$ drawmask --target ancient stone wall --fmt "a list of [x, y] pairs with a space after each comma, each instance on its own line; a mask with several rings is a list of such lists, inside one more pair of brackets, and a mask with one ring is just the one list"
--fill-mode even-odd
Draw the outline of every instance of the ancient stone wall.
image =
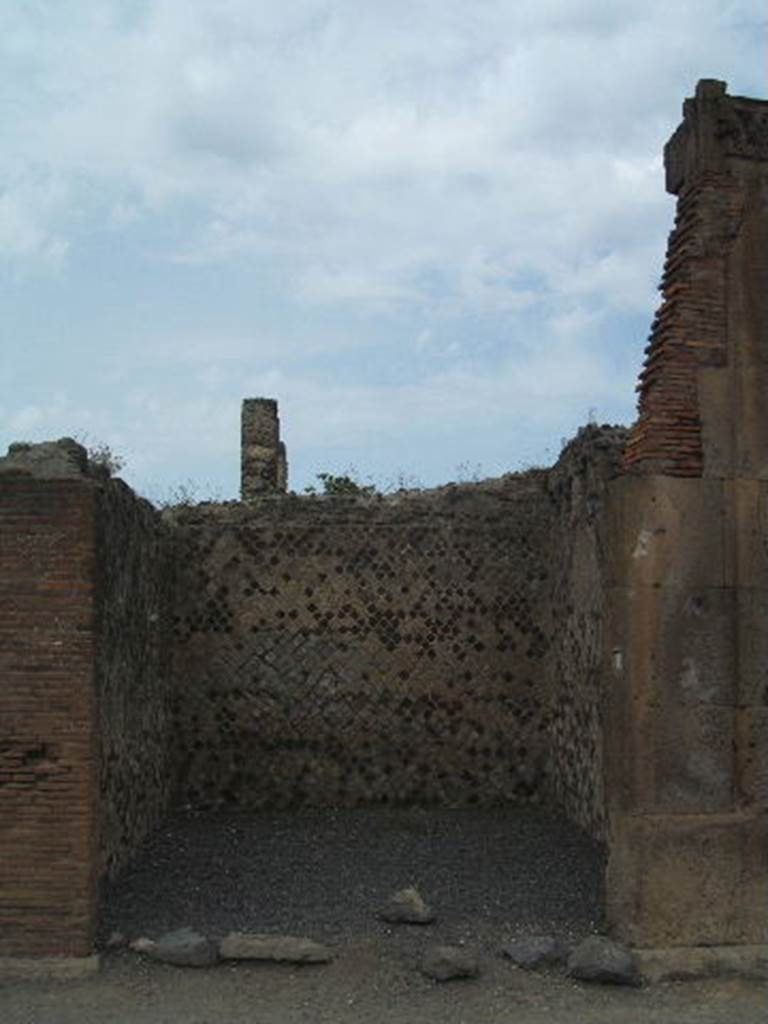
[[89, 954], [92, 950], [100, 877], [124, 863], [164, 811], [172, 781], [167, 730], [168, 681], [166, 636], [169, 557], [158, 514], [119, 481], [111, 481], [89, 464], [84, 448], [67, 439], [56, 443], [12, 446], [9, 456], [0, 460], [0, 861], [0, 955]]
[[636, 945], [661, 946], [765, 943], [768, 939], [768, 783], [768, 715], [766, 677], [765, 613], [768, 606], [768, 108], [768, 103], [727, 95], [724, 82], [704, 80], [683, 106], [683, 120], [665, 150], [668, 189], [678, 195], [678, 220], [669, 251], [661, 319], [655, 328], [640, 391], [640, 415], [627, 448], [629, 474], [611, 484], [606, 527], [610, 622], [605, 635], [607, 702], [604, 752], [611, 837], [606, 883], [608, 916], [615, 930]]
[[100, 873], [113, 874], [136, 852], [137, 847], [165, 810], [174, 784], [170, 737], [169, 640], [170, 598], [173, 566], [167, 535], [157, 511], [118, 480], [103, 483], [96, 491], [96, 538], [98, 655], [95, 674], [100, 754], [101, 854]]
[[621, 473], [621, 460], [627, 433], [624, 428], [585, 426], [564, 450], [556, 466], [548, 473], [547, 484], [553, 506], [552, 525], [549, 543], [552, 554], [551, 615], [554, 624], [551, 657], [551, 717], [548, 758], [552, 802], [597, 839], [607, 840], [603, 748], [605, 677], [603, 661], [603, 636], [606, 614], [605, 580], [608, 570], [603, 532], [608, 483]]
[[549, 598], [552, 555], [549, 547], [550, 503], [543, 472], [477, 485], [466, 485], [384, 499], [284, 497], [238, 505], [202, 507], [176, 513], [177, 574], [174, 667], [182, 799], [198, 805], [229, 801], [258, 806], [418, 802], [457, 805], [542, 799], [547, 789]]

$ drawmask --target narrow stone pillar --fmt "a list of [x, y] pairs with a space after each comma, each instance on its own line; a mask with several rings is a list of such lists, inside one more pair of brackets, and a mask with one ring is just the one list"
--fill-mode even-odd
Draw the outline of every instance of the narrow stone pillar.
[[280, 440], [280, 432], [277, 401], [265, 398], [243, 399], [241, 419], [241, 500], [246, 501], [271, 493], [284, 493], [287, 489], [287, 462], [285, 446]]

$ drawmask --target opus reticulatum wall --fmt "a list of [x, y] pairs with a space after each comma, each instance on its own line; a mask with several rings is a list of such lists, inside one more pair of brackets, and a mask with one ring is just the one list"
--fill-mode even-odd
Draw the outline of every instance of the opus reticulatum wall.
[[550, 570], [546, 547], [550, 511], [543, 474], [386, 498], [267, 498], [249, 504], [182, 511], [175, 517], [178, 573], [175, 606], [174, 674], [185, 686], [176, 707], [183, 797], [191, 803], [227, 801], [255, 805], [394, 803], [482, 804], [517, 799], [543, 799], [546, 785], [547, 671], [551, 627], [546, 612]]

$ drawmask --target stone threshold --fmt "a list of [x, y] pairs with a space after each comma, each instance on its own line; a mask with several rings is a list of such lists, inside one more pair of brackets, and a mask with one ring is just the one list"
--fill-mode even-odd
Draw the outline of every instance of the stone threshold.
[[733, 975], [751, 979], [768, 979], [768, 945], [723, 945], [719, 946], [688, 946], [659, 948], [633, 949], [639, 960], [642, 975], [649, 982], [689, 980], [728, 975]]

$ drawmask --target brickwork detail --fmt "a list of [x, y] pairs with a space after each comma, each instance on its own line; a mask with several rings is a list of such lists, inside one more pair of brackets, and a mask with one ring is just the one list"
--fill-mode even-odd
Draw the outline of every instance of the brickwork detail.
[[126, 862], [165, 809], [174, 782], [168, 733], [170, 550], [157, 512], [122, 484], [89, 465], [85, 450], [69, 439], [34, 446], [17, 444], [0, 463], [0, 846], [0, 955], [87, 955], [92, 952], [100, 879]]
[[[708, 457], [716, 461], [711, 439], [703, 431], [701, 400], [703, 372], [728, 367], [744, 358], [731, 332], [729, 303], [733, 301], [734, 275], [742, 278], [746, 268], [732, 265], [731, 257], [745, 224], [746, 210], [751, 200], [751, 216], [760, 219], [760, 200], [753, 199], [762, 164], [768, 159], [768, 113], [764, 102], [728, 96], [724, 82], [705, 80], [698, 83], [695, 97], [684, 102], [684, 120], [665, 147], [666, 188], [678, 197], [675, 225], [669, 240], [661, 287], [663, 300], [652, 326], [644, 364], [638, 383], [638, 416], [625, 449], [625, 468], [632, 473], [693, 477], [708, 475]], [[731, 390], [729, 402], [739, 402], [737, 390]]]
[[16, 474], [0, 477], [0, 803], [0, 955], [90, 954], [96, 897], [97, 822], [97, 756], [92, 679], [94, 654], [93, 509], [91, 490], [73, 479], [42, 480]]
[[663, 302], [653, 322], [644, 367], [639, 378], [639, 415], [626, 446], [625, 464], [628, 470], [686, 477], [700, 477], [703, 471], [703, 452], [697, 376], [699, 366], [721, 367], [727, 362], [726, 333], [726, 256], [740, 224], [741, 196], [737, 183], [726, 173], [706, 173], [679, 196], [675, 226], [670, 236], [662, 283]]

